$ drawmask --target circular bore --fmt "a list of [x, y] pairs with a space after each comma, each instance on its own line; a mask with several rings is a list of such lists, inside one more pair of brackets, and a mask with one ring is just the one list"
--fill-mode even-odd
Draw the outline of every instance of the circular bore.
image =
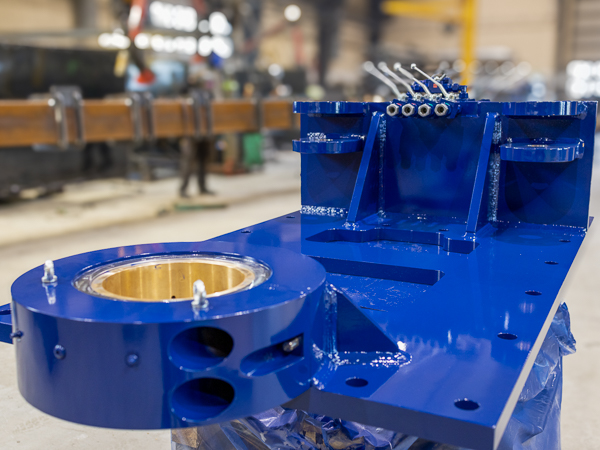
[[402, 114], [407, 117], [411, 116], [413, 115], [415, 111], [415, 107], [411, 104], [405, 104], [402, 108]]
[[196, 280], [202, 280], [206, 287], [207, 297], [216, 297], [249, 289], [262, 283], [270, 277], [271, 271], [267, 266], [253, 259], [214, 254], [185, 254], [183, 255], [157, 255], [125, 260], [103, 265], [85, 272], [75, 280], [74, 285], [78, 290], [88, 294], [116, 300], [144, 302], [171, 302], [193, 300], [193, 285]]
[[434, 110], [435, 114], [439, 117], [442, 117], [448, 114], [449, 108], [446, 104], [442, 103], [437, 105], [436, 106]]
[[480, 404], [472, 400], [468, 399], [464, 398], [466, 399], [459, 399], [454, 402], [455, 406], [460, 409], [468, 411], [473, 411], [479, 408]]
[[387, 106], [386, 111], [389, 116], [395, 116], [399, 114], [399, 107], [395, 104], [391, 104]]
[[429, 105], [425, 104], [424, 104], [420, 106], [419, 105], [418, 112], [419, 116], [424, 117], [425, 117], [429, 116], [431, 112], [431, 108]]

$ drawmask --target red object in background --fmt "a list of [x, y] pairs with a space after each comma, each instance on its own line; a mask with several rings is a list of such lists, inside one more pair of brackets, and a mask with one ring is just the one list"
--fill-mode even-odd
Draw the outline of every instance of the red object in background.
[[137, 79], [137, 82], [141, 84], [150, 84], [154, 82], [156, 78], [155, 74], [149, 69], [148, 68], [144, 68], [141, 72]]
[[132, 40], [141, 32], [146, 14], [147, 0], [134, 0], [131, 2], [131, 6], [128, 19], [128, 37]]

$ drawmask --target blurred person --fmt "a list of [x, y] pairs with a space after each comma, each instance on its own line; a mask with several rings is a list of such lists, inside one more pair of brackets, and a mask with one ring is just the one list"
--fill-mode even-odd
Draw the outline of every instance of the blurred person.
[[199, 191], [199, 195], [214, 195], [214, 193], [208, 189], [206, 183], [208, 159], [215, 140], [211, 137], [204, 137], [196, 141], [188, 136], [180, 139], [179, 143], [181, 154], [181, 162], [180, 166], [182, 183], [180, 187], [180, 196], [187, 199], [189, 196], [187, 192], [192, 173], [196, 173]]
[[[85, 175], [89, 175], [96, 174], [101, 175], [110, 171], [114, 164], [112, 158], [110, 148], [106, 142], [99, 143], [87, 143], [83, 150], [83, 165], [82, 169]], [[96, 153], [99, 158], [99, 165], [95, 164], [96, 160], [94, 156]]]

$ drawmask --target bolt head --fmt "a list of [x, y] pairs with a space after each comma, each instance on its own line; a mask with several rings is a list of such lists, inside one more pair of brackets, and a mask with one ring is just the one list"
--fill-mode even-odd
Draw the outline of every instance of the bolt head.
[[23, 332], [19, 330], [19, 331], [14, 332], [9, 335], [10, 339], [16, 339], [20, 340], [23, 336]]
[[66, 350], [62, 345], [58, 344], [54, 347], [53, 353], [56, 359], [61, 360], [65, 358], [66, 356]]
[[293, 352], [295, 350], [300, 346], [301, 342], [301, 337], [297, 337], [293, 339], [284, 343], [282, 348], [284, 352], [289, 353]]
[[51, 283], [55, 283], [57, 280], [57, 278], [55, 274], [54, 264], [52, 260], [47, 260], [44, 265], [44, 275], [42, 278], [42, 282], [47, 284]]
[[138, 365], [139, 363], [139, 356], [135, 353], [131, 353], [126, 356], [126, 365], [130, 367], [133, 367]]

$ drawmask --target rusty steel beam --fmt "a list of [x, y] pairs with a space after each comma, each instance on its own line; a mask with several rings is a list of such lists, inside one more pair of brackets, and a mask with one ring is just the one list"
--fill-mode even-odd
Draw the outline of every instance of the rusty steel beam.
[[[159, 98], [151, 101], [150, 106], [143, 104], [138, 115], [133, 112], [132, 100], [125, 98], [100, 100], [86, 100], [82, 102], [84, 138], [86, 142], [125, 141], [136, 139], [136, 120], [140, 121], [139, 128], [144, 139], [155, 138], [172, 138], [195, 135], [195, 113], [193, 103], [186, 98], [166, 99]], [[200, 107], [200, 135], [210, 134], [256, 132], [262, 129], [288, 129], [297, 128], [298, 122], [292, 111], [292, 103], [287, 100], [266, 99], [261, 102], [246, 100], [213, 101], [208, 108]], [[60, 121], [63, 120], [48, 100], [0, 100], [0, 147], [30, 146], [36, 144], [57, 144], [60, 139]], [[77, 143], [77, 114], [74, 108], [67, 107], [65, 117], [69, 143]]]

